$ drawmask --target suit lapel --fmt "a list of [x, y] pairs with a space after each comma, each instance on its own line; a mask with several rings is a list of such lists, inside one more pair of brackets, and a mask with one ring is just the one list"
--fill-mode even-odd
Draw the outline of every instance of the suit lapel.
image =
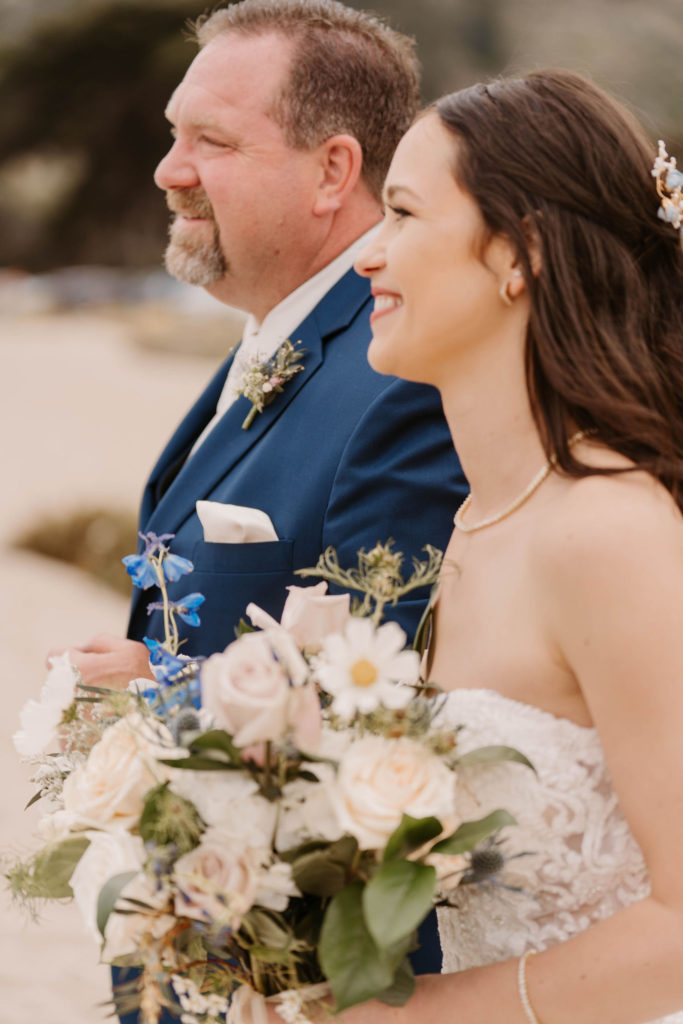
[[[369, 284], [350, 270], [323, 299], [316, 308], [291, 335], [291, 340], [305, 350], [303, 361], [304, 369], [286, 384], [283, 391], [262, 412], [257, 414], [248, 430], [240, 428], [252, 405], [242, 396], [226, 412], [209, 434], [195, 454], [188, 459], [152, 513], [145, 529], [157, 532], [174, 532], [194, 513], [196, 501], [207, 497], [221, 480], [259, 441], [314, 376], [324, 359], [324, 343], [349, 324], [369, 297]], [[196, 438], [214, 413], [219, 394], [229, 365], [229, 361], [221, 369], [203, 396], [178, 429], [159, 462], [157, 469], [165, 466]]]

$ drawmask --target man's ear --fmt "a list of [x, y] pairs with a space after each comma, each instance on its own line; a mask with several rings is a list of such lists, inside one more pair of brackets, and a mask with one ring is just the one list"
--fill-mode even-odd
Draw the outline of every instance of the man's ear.
[[348, 195], [352, 192], [360, 178], [362, 166], [362, 149], [357, 139], [351, 135], [341, 134], [328, 139], [319, 146], [320, 174], [312, 213], [318, 216], [325, 216], [340, 209]]

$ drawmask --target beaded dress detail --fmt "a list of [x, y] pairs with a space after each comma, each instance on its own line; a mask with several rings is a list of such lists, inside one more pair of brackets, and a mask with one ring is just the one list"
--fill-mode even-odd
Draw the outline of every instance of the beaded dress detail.
[[[527, 948], [540, 951], [569, 938], [649, 893], [649, 879], [642, 853], [622, 813], [608, 773], [597, 731], [485, 689], [458, 689], [448, 694], [439, 719], [454, 727], [463, 726], [458, 739], [459, 752], [490, 744], [515, 746], [532, 761], [538, 774], [521, 765], [506, 762], [460, 770], [458, 778], [459, 812], [467, 819], [480, 817], [501, 806], [515, 816], [519, 826], [503, 830], [501, 850], [507, 862], [497, 881], [463, 887], [454, 894], [455, 906], [438, 910], [445, 973], [519, 957]], [[683, 1024], [682, 1011], [648, 1024]], [[469, 772], [476, 772], [476, 782], [468, 788]], [[523, 892], [514, 892], [504, 886], [520, 887]]]

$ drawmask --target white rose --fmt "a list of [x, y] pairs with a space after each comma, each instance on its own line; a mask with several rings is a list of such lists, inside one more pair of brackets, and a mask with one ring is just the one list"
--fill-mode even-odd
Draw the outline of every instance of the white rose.
[[218, 922], [234, 929], [239, 928], [243, 916], [254, 904], [261, 880], [264, 851], [250, 846], [219, 829], [208, 829], [202, 837], [200, 845], [177, 861], [174, 870], [174, 882], [179, 891], [175, 898], [176, 916], [192, 918], [207, 923]]
[[102, 738], [92, 749], [86, 762], [75, 769], [65, 781], [63, 791], [64, 807], [74, 824], [107, 826], [120, 824], [131, 828], [136, 823], [143, 809], [144, 798], [147, 792], [170, 776], [169, 769], [159, 763], [158, 757], [173, 757], [176, 752], [170, 732], [158, 720], [147, 718], [136, 713], [127, 716], [105, 730]]
[[[140, 872], [124, 888], [121, 895], [142, 901], [159, 911], [168, 900], [165, 894], [156, 892], [143, 870], [145, 852], [143, 840], [123, 830], [89, 833], [90, 844], [78, 864], [70, 880], [76, 903], [83, 917], [88, 931], [96, 941], [101, 942], [102, 938], [97, 925], [97, 909], [100, 892], [107, 881], [117, 875], [130, 871]], [[107, 961], [134, 951], [142, 934], [148, 932], [158, 937], [174, 926], [174, 918], [167, 914], [121, 914], [112, 912], [105, 928], [105, 945], [102, 956]], [[123, 909], [131, 909], [123, 899], [120, 904]]]
[[275, 844], [277, 849], [283, 851], [291, 849], [311, 839], [334, 841], [340, 838], [343, 833], [331, 799], [331, 792], [335, 779], [335, 769], [330, 765], [322, 764], [306, 765], [319, 779], [319, 784], [302, 779], [297, 779], [285, 786], [280, 804], [280, 812]]
[[255, 743], [282, 739], [287, 730], [290, 689], [289, 679], [280, 662], [276, 660], [266, 634], [244, 634], [222, 653], [213, 655], [201, 666], [202, 704], [213, 714], [216, 724], [231, 734], [236, 745], [241, 748]]
[[356, 837], [362, 849], [383, 849], [389, 837], [399, 824], [404, 813], [416, 818], [434, 816], [441, 822], [444, 832], [451, 833], [456, 826], [455, 801], [455, 773], [423, 745], [405, 738], [393, 740], [377, 736], [370, 736], [357, 740], [341, 759], [336, 784], [331, 794], [338, 819], [344, 831]]
[[287, 863], [276, 861], [264, 870], [261, 875], [254, 902], [258, 905], [279, 912], [285, 912], [291, 897], [301, 896], [300, 892], [293, 881], [291, 865]]
[[220, 829], [234, 838], [259, 846], [270, 847], [278, 813], [277, 805], [267, 800], [259, 794], [257, 783], [251, 778], [238, 772], [226, 771], [210, 772], [188, 771], [178, 771], [171, 785], [172, 791], [192, 802], [207, 826]]
[[61, 808], [49, 813], [39, 820], [37, 827], [37, 831], [43, 842], [47, 844], [56, 843], [68, 837], [70, 830], [70, 816]]
[[[350, 594], [327, 595], [327, 582], [322, 581], [316, 585], [304, 587], [291, 586], [287, 587], [288, 595], [283, 609], [280, 625], [294, 638], [300, 649], [313, 654], [319, 650], [323, 638], [329, 634], [342, 632], [350, 615]], [[254, 625], [262, 629], [267, 629], [277, 624], [275, 620], [255, 604], [250, 604], [247, 608], [247, 613]]]
[[58, 729], [64, 712], [74, 700], [78, 675], [70, 660], [68, 653], [50, 658], [50, 668], [38, 701], [32, 699], [27, 702], [20, 713], [21, 730], [14, 734], [13, 739], [16, 750], [20, 755], [30, 757], [38, 755], [58, 746], [59, 742]]

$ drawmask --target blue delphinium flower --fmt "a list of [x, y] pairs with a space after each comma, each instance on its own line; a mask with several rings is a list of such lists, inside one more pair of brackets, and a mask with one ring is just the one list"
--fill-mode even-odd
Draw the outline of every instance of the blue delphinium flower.
[[125, 556], [122, 560], [127, 572], [131, 577], [134, 586], [141, 589], [147, 589], [156, 584], [157, 580], [156, 574], [153, 567], [144, 554], [140, 555], [131, 555]]
[[188, 660], [171, 654], [167, 651], [159, 641], [144, 636], [143, 640], [150, 653], [150, 665], [155, 678], [160, 684], [169, 685], [180, 681], [188, 668]]
[[[200, 593], [195, 592], [190, 594], [183, 598], [168, 604], [168, 611], [177, 615], [187, 624], [193, 626], [199, 626], [201, 622], [196, 609], [200, 607], [205, 601], [205, 597]], [[158, 610], [163, 611], [164, 607], [163, 602], [150, 602], [147, 606], [147, 614], [150, 615], [154, 611]]]
[[178, 657], [169, 653], [160, 642], [144, 637], [143, 639], [150, 653], [150, 666], [158, 684], [163, 689], [163, 693], [153, 692], [153, 697], [160, 705], [162, 714], [176, 706], [192, 706], [199, 710], [201, 706], [201, 685], [198, 676], [198, 660]]
[[200, 619], [197, 610], [204, 602], [205, 598], [201, 593], [194, 592], [174, 603], [175, 611], [184, 622], [192, 626], [200, 626]]
[[153, 531], [147, 534], [139, 533], [140, 538], [145, 542], [145, 550], [138, 554], [125, 556], [122, 560], [135, 586], [141, 589], [146, 589], [158, 583], [157, 569], [160, 564], [166, 581], [174, 582], [193, 570], [193, 565], [188, 559], [170, 553], [166, 543], [174, 538], [173, 534], [156, 535]]
[[167, 581], [174, 582], [181, 578], [184, 575], [192, 572], [194, 567], [192, 562], [185, 558], [177, 555], [167, 554], [162, 563], [164, 575]]

